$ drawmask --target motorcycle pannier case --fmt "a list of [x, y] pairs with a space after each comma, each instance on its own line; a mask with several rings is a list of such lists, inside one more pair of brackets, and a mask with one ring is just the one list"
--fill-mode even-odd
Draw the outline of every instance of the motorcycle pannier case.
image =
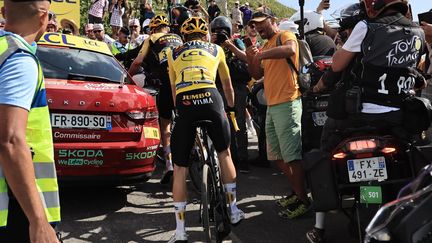
[[308, 183], [312, 194], [313, 200], [312, 206], [315, 211], [320, 212], [324, 212], [336, 209], [338, 209], [340, 205], [339, 195], [337, 189], [334, 177], [330, 159], [328, 154], [318, 150], [314, 150], [305, 154], [303, 161], [303, 165], [305, 170]]

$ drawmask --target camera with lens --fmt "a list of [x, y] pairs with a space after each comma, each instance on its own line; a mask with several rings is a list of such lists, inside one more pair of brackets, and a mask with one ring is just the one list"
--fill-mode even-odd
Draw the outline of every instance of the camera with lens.
[[227, 31], [225, 30], [218, 30], [215, 32], [217, 39], [216, 37], [216, 41], [215, 44], [220, 45], [225, 42], [225, 41], [229, 39], [229, 35]]

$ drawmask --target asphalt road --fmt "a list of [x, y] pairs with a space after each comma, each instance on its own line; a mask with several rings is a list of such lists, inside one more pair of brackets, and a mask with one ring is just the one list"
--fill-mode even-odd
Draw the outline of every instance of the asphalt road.
[[[58, 226], [65, 243], [86, 242], [167, 242], [175, 230], [175, 222], [170, 187], [160, 185], [161, 170], [159, 167], [151, 180], [144, 184], [136, 186], [61, 188], [62, 223]], [[258, 242], [287, 243], [307, 242], [305, 236], [306, 231], [314, 225], [314, 214], [310, 212], [301, 218], [293, 220], [281, 219], [277, 214], [279, 209], [273, 200], [281, 197], [290, 190], [285, 177], [275, 167], [269, 168], [252, 167], [251, 174], [238, 174], [238, 206], [246, 212], [246, 220], [233, 229], [233, 233], [228, 242], [260, 243]], [[348, 230], [348, 219], [340, 213], [330, 213], [326, 222], [327, 228], [326, 232], [327, 242], [342, 243], [358, 242], [358, 240], [349, 237]], [[190, 189], [186, 218], [186, 223], [189, 235], [189, 242], [203, 242], [203, 236], [199, 221], [199, 205], [193, 203], [199, 196]], [[252, 140], [250, 148], [251, 155], [256, 154], [256, 140]]]

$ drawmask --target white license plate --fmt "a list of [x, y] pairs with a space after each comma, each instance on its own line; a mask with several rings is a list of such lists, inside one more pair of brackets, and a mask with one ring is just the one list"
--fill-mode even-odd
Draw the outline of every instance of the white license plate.
[[386, 167], [385, 158], [381, 156], [382, 157], [376, 157], [360, 159], [348, 160], [347, 165], [348, 173], [350, 182], [369, 181], [374, 181], [376, 180], [381, 181], [387, 179], [387, 172]]
[[312, 115], [313, 120], [315, 124], [315, 126], [322, 126], [324, 125], [326, 120], [327, 120], [327, 117], [326, 112], [313, 112]]
[[52, 113], [51, 116], [51, 123], [52, 127], [59, 128], [75, 128], [96, 129], [101, 129], [110, 130], [112, 129], [111, 116], [95, 115], [70, 114], [69, 114]]

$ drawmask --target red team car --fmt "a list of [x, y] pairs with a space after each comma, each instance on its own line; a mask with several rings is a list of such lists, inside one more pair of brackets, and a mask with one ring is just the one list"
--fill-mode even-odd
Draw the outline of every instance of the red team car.
[[154, 170], [156, 153], [160, 140], [158, 117], [155, 101], [153, 97], [135, 84], [125, 70], [112, 55], [109, 49], [105, 43], [74, 36], [55, 33], [46, 33], [41, 39], [38, 44], [37, 54], [42, 64], [45, 80], [53, 133], [55, 160], [58, 176], [61, 181], [75, 180], [80, 181], [144, 181], [148, 179]]

